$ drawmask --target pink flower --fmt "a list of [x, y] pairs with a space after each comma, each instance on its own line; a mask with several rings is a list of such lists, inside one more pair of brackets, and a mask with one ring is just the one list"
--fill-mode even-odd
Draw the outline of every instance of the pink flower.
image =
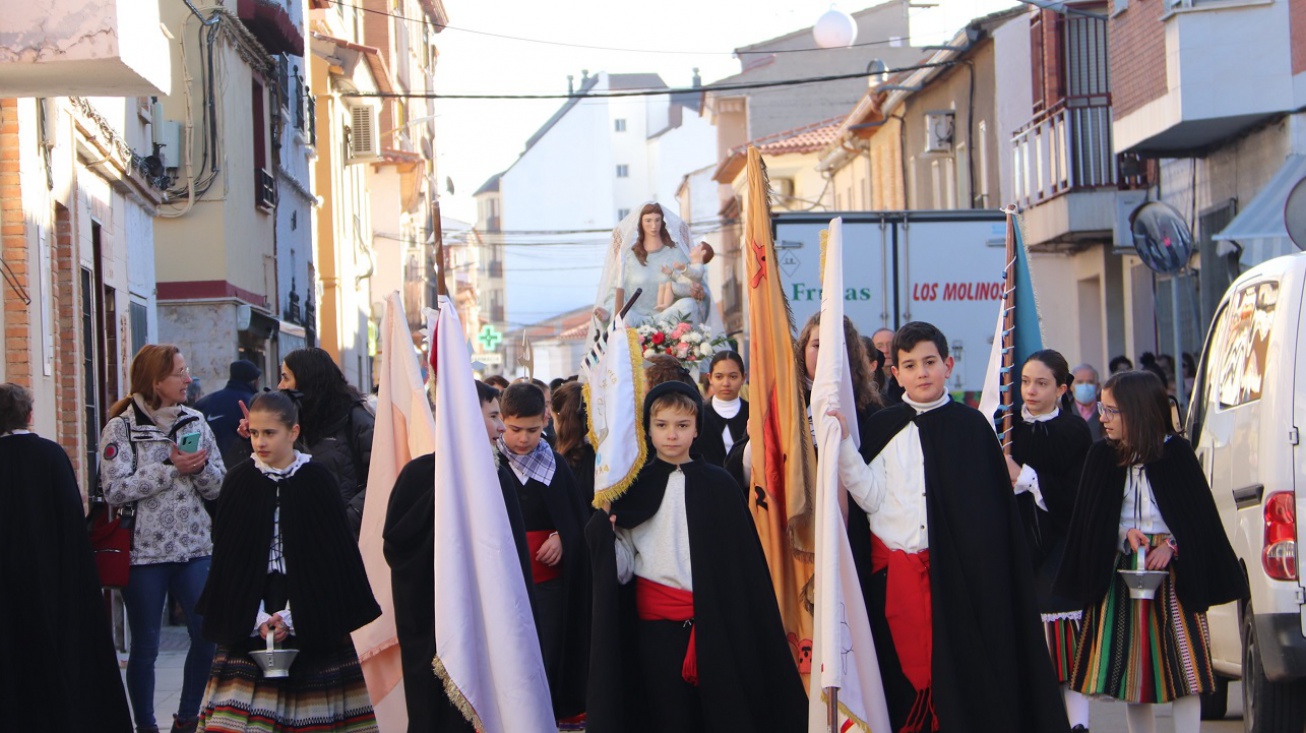
[[687, 322], [681, 322], [670, 334], [671, 338], [675, 339], [679, 339], [691, 330], [692, 326]]
[[678, 343], [674, 350], [676, 358], [683, 359], [688, 356], [689, 345], [685, 343]]

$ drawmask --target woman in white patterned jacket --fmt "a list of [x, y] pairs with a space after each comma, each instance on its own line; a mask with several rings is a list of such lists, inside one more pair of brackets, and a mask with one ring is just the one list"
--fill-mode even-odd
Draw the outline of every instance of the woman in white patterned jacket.
[[225, 471], [215, 439], [202, 414], [183, 405], [191, 376], [179, 349], [170, 345], [145, 345], [131, 364], [131, 395], [114, 404], [101, 437], [100, 486], [110, 504], [135, 515], [129, 583], [122, 590], [132, 639], [126, 677], [137, 733], [158, 733], [154, 712], [154, 667], [158, 652], [162, 612], [168, 592], [180, 602], [187, 617], [191, 643], [185, 664], [182, 690], [172, 732], [193, 732], [215, 647], [201, 636], [201, 619], [194, 611], [195, 604], [206, 582], [212, 550], [210, 518], [201, 501], [218, 497]]

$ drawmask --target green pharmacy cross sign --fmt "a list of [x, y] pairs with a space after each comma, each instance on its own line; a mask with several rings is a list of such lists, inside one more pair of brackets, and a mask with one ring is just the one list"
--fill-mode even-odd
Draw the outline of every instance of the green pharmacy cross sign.
[[482, 329], [476, 338], [484, 347], [487, 352], [491, 352], [496, 351], [498, 346], [503, 341], [503, 335], [491, 325], [487, 324]]

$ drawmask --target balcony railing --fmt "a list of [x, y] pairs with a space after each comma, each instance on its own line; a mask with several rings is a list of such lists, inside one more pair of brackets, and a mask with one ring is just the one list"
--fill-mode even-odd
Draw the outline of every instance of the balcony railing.
[[1013, 136], [1016, 196], [1020, 209], [1030, 208], [1058, 196], [1078, 190], [1118, 186], [1117, 166], [1112, 143], [1112, 112], [1109, 95], [1096, 95], [1089, 97], [1068, 97], [1049, 110], [1040, 114]]

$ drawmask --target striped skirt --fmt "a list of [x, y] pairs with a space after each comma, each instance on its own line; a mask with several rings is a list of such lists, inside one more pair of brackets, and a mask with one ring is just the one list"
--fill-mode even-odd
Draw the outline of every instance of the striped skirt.
[[332, 649], [301, 650], [292, 664], [289, 677], [267, 679], [245, 649], [218, 646], [201, 710], [198, 730], [213, 733], [319, 733], [329, 731], [340, 733], [377, 733], [378, 729], [358, 659], [352, 644], [348, 641]]
[[1064, 684], [1069, 682], [1076, 657], [1081, 626], [1081, 613], [1066, 616], [1060, 615], [1054, 619], [1045, 614], [1044, 619], [1045, 636], [1058, 682]]
[[[1087, 695], [1107, 696], [1131, 703], [1166, 703], [1180, 697], [1211, 692], [1214, 688], [1214, 675], [1210, 658], [1208, 626], [1205, 614], [1186, 611], [1179, 602], [1174, 587], [1174, 574], [1172, 569], [1152, 600], [1132, 600], [1124, 580], [1116, 573], [1101, 604], [1085, 610], [1079, 640], [1079, 653], [1075, 660], [1070, 681], [1072, 689]], [[1133, 557], [1117, 553], [1115, 569], [1132, 568]], [[1153, 537], [1154, 546], [1163, 541], [1164, 536]]]

